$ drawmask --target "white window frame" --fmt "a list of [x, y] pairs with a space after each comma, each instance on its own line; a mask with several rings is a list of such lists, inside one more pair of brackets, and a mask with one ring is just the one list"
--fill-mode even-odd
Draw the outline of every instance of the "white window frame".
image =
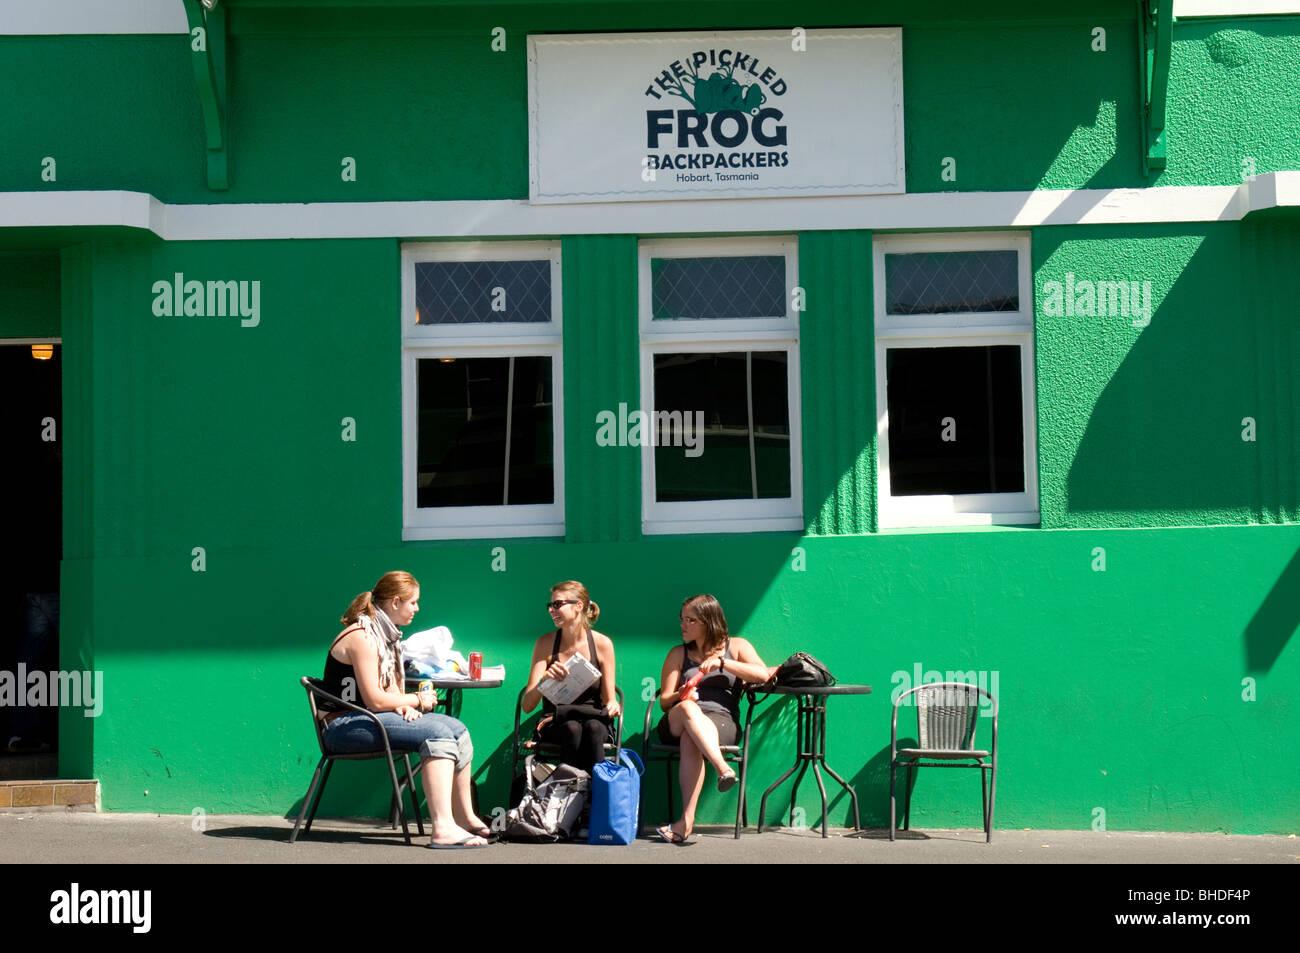
[[[401, 249], [403, 540], [564, 536], [564, 469], [561, 251], [560, 242], [405, 243]], [[417, 504], [418, 386], [417, 368], [419, 359], [536, 357], [551, 358], [554, 502], [547, 504], [523, 504], [420, 508]], [[416, 325], [415, 265], [424, 261], [515, 261], [548, 259], [551, 265], [551, 320], [546, 322]]]
[[[1021, 232], [906, 235], [876, 235], [873, 242], [873, 274], [876, 328], [875, 352], [878, 448], [878, 525], [880, 529], [935, 526], [1018, 525], [1040, 523], [1037, 453], [1033, 293], [1030, 236]], [[896, 496], [891, 495], [886, 360], [888, 348], [921, 348], [1014, 345], [1020, 348], [1024, 482], [1024, 492], [946, 495]], [[946, 314], [894, 315], [886, 313], [885, 254], [978, 251], [983, 250], [1014, 250], [1018, 256], [1019, 310], [1012, 312], [967, 312]]]
[[[640, 380], [640, 408], [654, 410], [654, 356], [659, 353], [785, 351], [787, 358], [787, 401], [790, 426], [791, 497], [782, 499], [750, 499], [680, 502], [660, 502], [655, 499], [656, 478], [654, 445], [641, 446], [642, 532], [646, 535], [701, 533], [782, 531], [803, 530], [800, 377], [798, 314], [793, 307], [794, 291], [798, 284], [798, 242], [794, 236], [643, 240], [639, 244]], [[786, 258], [786, 315], [781, 318], [754, 317], [652, 320], [651, 259], [655, 258], [741, 257], [777, 255]]]

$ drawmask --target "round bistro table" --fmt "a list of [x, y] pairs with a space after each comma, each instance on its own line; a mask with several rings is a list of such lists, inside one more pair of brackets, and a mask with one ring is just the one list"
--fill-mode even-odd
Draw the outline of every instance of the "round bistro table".
[[792, 826], [798, 787], [810, 764], [822, 799], [822, 836], [827, 838], [827, 800], [825, 786], [819, 770], [823, 767], [852, 798], [854, 830], [861, 828], [856, 791], [825, 762], [826, 700], [831, 695], [862, 695], [872, 693], [871, 685], [842, 684], [828, 687], [799, 686], [795, 687], [778, 686], [756, 689], [760, 693], [799, 696], [795, 762], [781, 777], [765, 790], [761, 798], [757, 832], [762, 833], [767, 799], [770, 794], [798, 770], [791, 793], [790, 821]]

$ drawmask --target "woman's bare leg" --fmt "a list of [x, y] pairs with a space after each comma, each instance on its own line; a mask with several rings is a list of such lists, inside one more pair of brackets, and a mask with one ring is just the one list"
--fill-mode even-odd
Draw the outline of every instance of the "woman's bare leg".
[[438, 758], [425, 761], [420, 769], [432, 827], [431, 840], [436, 843], [454, 843], [470, 838], [472, 842], [484, 842], [458, 824], [452, 805], [454, 763], [451, 759]]
[[487, 830], [488, 826], [474, 811], [472, 804], [471, 787], [472, 765], [466, 765], [465, 767], [454, 771], [452, 804], [453, 816], [459, 826], [472, 832]]

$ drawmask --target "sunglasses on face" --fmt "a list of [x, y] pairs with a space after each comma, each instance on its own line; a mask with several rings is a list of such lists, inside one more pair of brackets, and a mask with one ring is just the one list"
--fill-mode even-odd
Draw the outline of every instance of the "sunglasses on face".
[[548, 611], [556, 611], [568, 604], [579, 604], [580, 600], [569, 599], [567, 600], [555, 600], [547, 603], [546, 607]]

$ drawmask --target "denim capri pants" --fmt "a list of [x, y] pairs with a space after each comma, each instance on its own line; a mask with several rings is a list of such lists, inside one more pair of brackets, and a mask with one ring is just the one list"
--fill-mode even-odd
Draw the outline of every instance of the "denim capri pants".
[[[409, 722], [395, 712], [380, 712], [374, 714], [383, 724], [393, 751], [418, 753], [421, 764], [432, 759], [453, 759], [457, 770], [468, 767], [473, 759], [472, 743], [466, 726], [458, 719], [438, 713], [425, 713], [419, 719]], [[382, 744], [378, 729], [370, 717], [356, 712], [345, 712], [329, 722], [324, 731], [324, 742], [328, 753], [351, 754], [373, 752], [381, 748]]]

